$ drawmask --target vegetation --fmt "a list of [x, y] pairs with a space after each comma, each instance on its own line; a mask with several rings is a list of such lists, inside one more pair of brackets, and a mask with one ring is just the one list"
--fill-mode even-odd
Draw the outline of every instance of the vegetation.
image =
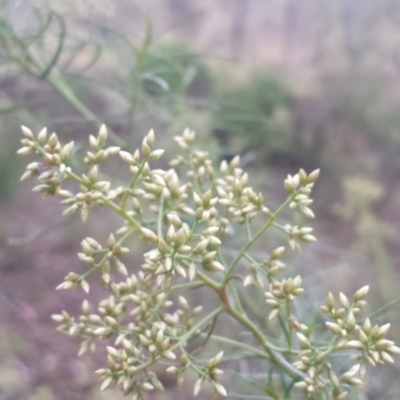
[[[235, 157], [229, 164], [223, 160], [218, 171], [213, 167], [207, 152], [198, 150], [194, 144], [195, 132], [188, 130], [174, 138], [181, 150], [170, 162], [171, 169], [159, 169], [152, 166], [164, 153], [164, 149], [154, 149], [155, 139], [153, 130], [144, 139], [140, 148], [131, 153], [114, 146], [106, 147], [107, 131], [103, 124], [97, 135], [89, 138], [90, 148], [84, 160], [88, 170], [84, 173], [76, 172], [70, 159], [75, 157], [73, 141], [62, 145], [54, 132], [48, 139], [46, 127], [36, 136], [27, 127], [21, 127], [24, 135], [19, 155], [38, 154], [42, 159], [29, 164], [21, 180], [37, 176], [40, 184], [32, 189], [47, 196], [59, 196], [67, 207], [63, 214], [70, 215], [79, 212], [84, 223], [96, 206], [112, 209], [121, 219], [123, 226], [109, 234], [107, 242], [103, 244], [93, 237], [86, 237], [81, 244], [82, 250], [77, 257], [89, 267], [82, 275], [71, 271], [57, 289], [70, 289], [79, 286], [88, 294], [90, 287], [88, 281], [90, 275], [98, 273], [111, 294], [92, 311], [88, 300], [83, 300], [81, 317], [75, 319], [65, 311], [53, 317], [61, 330], [83, 339], [79, 354], [95, 349], [98, 340], [113, 338], [113, 344], [107, 347], [107, 368], [97, 370], [104, 390], [119, 386], [125, 395], [133, 393], [133, 399], [143, 399], [145, 392], [164, 387], [152, 367], [163, 361], [165, 372], [175, 375], [181, 385], [188, 370], [193, 370], [198, 377], [194, 385], [194, 396], [198, 395], [205, 383], [209, 383], [215, 395], [227, 396], [229, 391], [219, 381], [225, 353], [223, 349], [204, 363], [198, 356], [210, 340], [248, 351], [246, 356], [264, 359], [284, 377], [279, 387], [272, 374], [264, 374], [264, 393], [276, 399], [294, 398], [295, 388], [303, 389], [308, 399], [348, 399], [349, 390], [364, 383], [367, 367], [382, 363], [394, 363], [392, 355], [400, 354], [400, 348], [386, 338], [390, 324], [372, 325], [370, 319], [360, 319], [359, 314], [366, 304], [368, 285], [357, 290], [351, 301], [341, 292], [337, 303], [330, 292], [319, 318], [321, 325], [297, 318], [295, 304], [304, 291], [301, 276], [280, 278], [284, 245], [270, 250], [268, 259], [261, 259], [251, 250], [269, 229], [285, 231], [290, 248], [300, 252], [302, 243], [316, 242], [310, 227], [279, 223], [279, 218], [285, 207], [296, 209], [307, 218], [314, 217], [309, 197], [320, 170], [308, 174], [302, 169], [294, 176], [289, 175], [284, 183], [288, 198], [273, 212], [264, 203], [263, 195], [254, 191], [248, 184], [249, 175], [240, 168], [240, 157]], [[243, 293], [250, 284], [265, 293], [268, 321], [277, 320], [279, 328], [259, 326], [247, 313], [242, 303]], [[118, 154], [131, 172], [131, 182], [115, 186], [101, 176], [101, 166], [109, 158]], [[217, 334], [220, 314], [226, 314], [248, 331], [253, 339], [246, 342]], [[122, 261], [130, 251], [129, 242], [137, 236], [150, 245], [139, 271], [134, 271]], [[188, 288], [203, 288], [213, 293], [218, 303], [212, 310], [203, 312], [203, 305], [192, 306], [190, 296], [184, 295]], [[241, 239], [241, 249], [229, 260], [223, 253], [223, 246], [233, 230]], [[191, 343], [202, 336], [205, 341], [193, 349]], [[127, 277], [121, 281], [115, 273]], [[70, 180], [74, 186], [65, 188]]]
[[[171, 307], [157, 310], [148, 323], [167, 314], [180, 317], [171, 347], [187, 334], [190, 340], [172, 350], [178, 358], [186, 352], [192, 364], [182, 365], [157, 353], [153, 365], [140, 376], [135, 390], [156, 377], [166, 389], [145, 394], [151, 400], [190, 398], [196, 380], [205, 378], [198, 397], [208, 399], [214, 383], [224, 385], [231, 398], [304, 398], [317, 380], [327, 385], [328, 399], [335, 385], [329, 371], [340, 377], [359, 361], [349, 361], [346, 355], [361, 353], [363, 349], [337, 348], [344, 340], [358, 339], [366, 316], [378, 328], [392, 322], [387, 339], [399, 343], [400, 318], [395, 308], [399, 300], [397, 286], [399, 177], [398, 92], [397, 5], [390, 0], [350, 5], [346, 0], [323, 5], [313, 0], [300, 6], [296, 0], [265, 8], [261, 2], [233, 2], [229, 10], [210, 2], [180, 0], [152, 2], [97, 0], [93, 2], [42, 0], [27, 2], [0, 0], [0, 220], [1, 317], [0, 332], [0, 397], [5, 400], [109, 399], [108, 391], [100, 392], [93, 371], [104, 366], [105, 343], [123, 354], [124, 341], [116, 343], [118, 329], [129, 329], [129, 319], [140, 325], [141, 311], [135, 316], [128, 315], [136, 306], [132, 301], [118, 317], [110, 307], [120, 302], [127, 288], [123, 272], [136, 276], [139, 294], [147, 301], [162, 303], [155, 293], [166, 290]], [[392, 400], [399, 392], [398, 365], [380, 367], [366, 377], [368, 384], [356, 387], [341, 380], [338, 387], [354, 400]], [[167, 246], [165, 256], [197, 259], [195, 279], [189, 280], [189, 269], [170, 270], [171, 287], [152, 278], [148, 288], [142, 278], [156, 271], [142, 256], [158, 248], [159, 232]], [[281, 184], [287, 173], [301, 168], [311, 172], [320, 167], [322, 178], [313, 190], [313, 211], [289, 203]], [[25, 130], [25, 143], [36, 155], [24, 177], [40, 178], [38, 191], [57, 198], [44, 202], [26, 194], [27, 185], [15, 184], [25, 166], [17, 153], [19, 125], [27, 125], [34, 133], [47, 126], [54, 147]], [[273, 250], [287, 245], [290, 227], [308, 228], [307, 218], [315, 212], [318, 216], [313, 225], [319, 243], [304, 247], [301, 255], [288, 249], [278, 258], [270, 260]], [[343, 337], [328, 332], [325, 322], [336, 322], [331, 311], [319, 312], [329, 290], [334, 294], [338, 319], [344, 309], [355, 314], [355, 329]], [[135, 171], [135, 165], [121, 163], [120, 153], [140, 164], [146, 159], [140, 134], [155, 128], [158, 145], [169, 157], [148, 161], [149, 170]], [[59, 324], [89, 348], [97, 345], [97, 354], [74, 357], [74, 344], [54, 332], [50, 314], [59, 313], [60, 303], [68, 312]], [[224, 204], [220, 191], [234, 179], [244, 179], [246, 169], [257, 197], [262, 192], [262, 201], [242, 215], [248, 201], [249, 182], [233, 190], [234, 206]], [[171, 223], [177, 233], [182, 229], [193, 252], [203, 237], [211, 241], [201, 253], [174, 254], [174, 240], [165, 240]], [[286, 299], [267, 298], [265, 294], [300, 274], [302, 292], [285, 308]], [[276, 365], [258, 336], [225, 308], [223, 290], [231, 306], [250, 320], [285, 363]], [[216, 201], [217, 216], [197, 221], [194, 191], [203, 200], [210, 189]], [[56, 292], [52, 288], [72, 269], [78, 281], [68, 280], [63, 284], [90, 288], [90, 313], [86, 316], [87, 302], [79, 315], [84, 294], [80, 290]], [[198, 133], [188, 150], [180, 149], [181, 160], [200, 164], [167, 165], [192, 132], [175, 142], [171, 138], [189, 126]], [[319, 364], [296, 333], [302, 333], [317, 352], [327, 348], [330, 338], [335, 341], [331, 353]], [[222, 349], [224, 353], [219, 366], [225, 373], [214, 382], [204, 368]], [[109, 258], [101, 268], [111, 232], [127, 253]], [[369, 284], [368, 305], [359, 315], [352, 294]], [[160, 201], [160, 187], [170, 190], [177, 178], [186, 191]], [[215, 250], [214, 260], [222, 271], [211, 272], [199, 261]], [[97, 241], [82, 248], [83, 263], [75, 262], [75, 250], [86, 235]], [[67, 191], [72, 195], [62, 200], [74, 215], [62, 219], [57, 199]], [[215, 234], [205, 235], [203, 231], [216, 221], [221, 225], [224, 217], [227, 225]], [[220, 306], [224, 307], [215, 319], [211, 317], [196, 332], [190, 330]], [[218, 288], [205, 285], [197, 276], [198, 272], [215, 281]], [[314, 377], [303, 390], [295, 386], [310, 372]], [[84, 152], [88, 136], [99, 129], [102, 133], [90, 140], [90, 155]], [[98, 329], [110, 329], [109, 333], [91, 335], [92, 317]], [[152, 230], [158, 243], [147, 240], [140, 227]], [[165, 372], [170, 365], [179, 368], [177, 388], [173, 374]], [[310, 365], [295, 364], [302, 352], [312, 361]], [[271, 218], [275, 220], [258, 239], [257, 234]], [[118, 195], [105, 205], [103, 198], [116, 190]], [[277, 264], [280, 274], [270, 275], [271, 261]], [[244, 245], [257, 235], [248, 252], [241, 254]], [[142, 344], [136, 344], [143, 357], [151, 356]], [[121, 235], [116, 234], [124, 222], [130, 230]], [[278, 301], [280, 314], [268, 320]], [[120, 366], [117, 356], [110, 354], [108, 362]], [[109, 378], [110, 387], [128, 384]], [[126, 190], [136, 173], [135, 191]], [[80, 225], [78, 214], [89, 217], [85, 225]], [[198, 315], [188, 315], [199, 306], [204, 308]], [[122, 400], [120, 392], [113, 390], [113, 399]], [[84, 176], [94, 178], [81, 187]], [[116, 319], [118, 327], [111, 325], [108, 317]], [[176, 327], [168, 324], [166, 336]], [[140, 266], [144, 263], [151, 266], [145, 272]], [[355, 373], [364, 379], [364, 368]], [[134, 148], [140, 148], [139, 162]], [[95, 262], [86, 266], [91, 256]]]

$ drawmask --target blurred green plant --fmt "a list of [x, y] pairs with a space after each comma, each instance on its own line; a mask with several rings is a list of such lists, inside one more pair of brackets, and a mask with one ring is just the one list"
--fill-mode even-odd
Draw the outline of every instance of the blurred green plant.
[[[362, 249], [364, 253], [371, 257], [374, 265], [378, 271], [377, 275], [380, 286], [380, 291], [384, 304], [389, 304], [398, 298], [398, 292], [396, 286], [392, 283], [397, 280], [397, 275], [393, 265], [392, 260], [386, 246], [386, 241], [397, 236], [394, 227], [380, 219], [375, 210], [375, 206], [383, 199], [384, 191], [381, 185], [377, 182], [369, 177], [360, 175], [345, 178], [342, 183], [343, 187], [343, 198], [342, 202], [334, 205], [333, 211], [345, 221], [353, 226], [356, 234], [358, 247]], [[400, 323], [396, 317], [396, 324]]]
[[[133, 399], [144, 399], [147, 391], [164, 388], [153, 367], [158, 366], [168, 373], [176, 376], [181, 385], [190, 370], [198, 376], [193, 388], [195, 397], [209, 383], [214, 395], [227, 396], [227, 390], [220, 382], [226, 347], [245, 350], [249, 357], [268, 361], [271, 373], [264, 373], [263, 393], [275, 399], [308, 398], [317, 400], [346, 399], [351, 391], [364, 383], [368, 366], [394, 362], [392, 355], [400, 354], [400, 348], [386, 338], [390, 324], [372, 325], [370, 319], [359, 318], [369, 287], [365, 286], [358, 290], [350, 300], [341, 292], [336, 300], [330, 292], [321, 310], [322, 328], [297, 317], [296, 305], [304, 290], [301, 276], [281, 278], [283, 246], [272, 249], [266, 259], [259, 259], [253, 248], [271, 228], [284, 232], [290, 248], [300, 252], [302, 244], [316, 242], [311, 228], [279, 223], [281, 212], [288, 208], [299, 211], [305, 218], [313, 218], [310, 195], [320, 170], [307, 174], [303, 169], [283, 182], [288, 197], [274, 212], [265, 206], [263, 195], [254, 191], [248, 184], [248, 175], [239, 167], [240, 157], [235, 157], [229, 164], [224, 160], [218, 169], [214, 168], [207, 152], [196, 149], [194, 132], [188, 129], [175, 139], [180, 151], [170, 162], [170, 168], [160, 169], [152, 165], [163, 156], [164, 149], [154, 149], [155, 139], [153, 130], [143, 139], [141, 147], [132, 152], [106, 146], [107, 130], [103, 125], [97, 135], [89, 138], [90, 150], [86, 153], [84, 173], [76, 171], [71, 161], [75, 157], [73, 141], [63, 145], [54, 132], [48, 139], [46, 127], [36, 135], [24, 126], [20, 155], [36, 154], [40, 159], [29, 164], [21, 180], [38, 177], [39, 183], [33, 190], [47, 196], [59, 196], [67, 207], [63, 214], [70, 215], [79, 212], [84, 223], [96, 207], [112, 209], [121, 219], [121, 228], [110, 233], [104, 245], [91, 236], [83, 239], [78, 257], [89, 269], [81, 275], [71, 271], [57, 289], [69, 289], [80, 287], [88, 294], [90, 288], [88, 277], [93, 274], [99, 274], [110, 295], [100, 302], [95, 313], [86, 299], [82, 304], [82, 314], [77, 320], [65, 311], [52, 317], [59, 325], [59, 330], [83, 338], [79, 354], [93, 350], [101, 339], [111, 339], [115, 342], [107, 348], [107, 366], [97, 371], [101, 381], [101, 390], [119, 387], [125, 395], [133, 395]], [[277, 325], [271, 328], [252, 319], [243, 307], [241, 293], [247, 290], [252, 286], [265, 295], [269, 321], [275, 321]], [[115, 186], [101, 176], [102, 163], [117, 154], [132, 173], [130, 182]], [[141, 240], [148, 245], [140, 271], [134, 272], [123, 259], [130, 251], [129, 240]], [[186, 293], [188, 288], [203, 288], [213, 295], [217, 304], [212, 311], [205, 312], [202, 305], [193, 306]], [[238, 326], [245, 327], [252, 339], [240, 342], [229, 335], [218, 336], [218, 326], [226, 315]], [[241, 246], [228, 261], [221, 249], [232, 230], [241, 238]], [[222, 350], [205, 360], [199, 357], [209, 342], [216, 342]], [[273, 370], [278, 371], [281, 379], [276, 379]], [[240, 262], [245, 262], [246, 269], [239, 268]]]
[[212, 129], [221, 142], [221, 146], [230, 148], [234, 151], [256, 150], [265, 156], [271, 155], [275, 152], [290, 151], [293, 134], [290, 117], [289, 107], [290, 93], [280, 80], [269, 74], [259, 72], [252, 75], [249, 82], [242, 84], [236, 85], [229, 81], [229, 86], [225, 80], [224, 85], [216, 91], [214, 102], [214, 109], [212, 113]]
[[207, 69], [199, 55], [189, 51], [186, 47], [174, 45], [156, 47], [148, 54], [144, 66], [145, 73], [143, 77], [145, 91], [156, 98], [160, 97], [167, 96], [167, 101], [162, 105], [167, 107], [178, 96], [183, 96], [196, 85], [204, 85], [205, 87], [209, 85], [209, 73]]

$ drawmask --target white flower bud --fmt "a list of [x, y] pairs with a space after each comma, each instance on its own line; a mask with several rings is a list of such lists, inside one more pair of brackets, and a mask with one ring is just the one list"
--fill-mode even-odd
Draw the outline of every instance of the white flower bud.
[[32, 131], [28, 128], [25, 126], [21, 126], [21, 128], [23, 136], [30, 140], [34, 140], [34, 136]]
[[43, 143], [46, 139], [47, 135], [47, 129], [45, 126], [38, 134], [37, 139], [39, 143]]

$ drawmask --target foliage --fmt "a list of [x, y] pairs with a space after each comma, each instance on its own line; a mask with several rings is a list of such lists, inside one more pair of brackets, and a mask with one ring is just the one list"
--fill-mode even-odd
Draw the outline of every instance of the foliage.
[[[284, 233], [291, 249], [300, 252], [302, 244], [316, 242], [310, 227], [278, 223], [282, 212], [287, 208], [296, 210], [308, 219], [314, 217], [309, 197], [320, 170], [307, 174], [303, 169], [283, 182], [288, 198], [273, 212], [264, 203], [264, 196], [248, 185], [248, 175], [240, 166], [240, 157], [235, 157], [229, 164], [224, 160], [218, 169], [213, 166], [207, 152], [198, 150], [194, 144], [195, 133], [187, 129], [182, 136], [174, 137], [180, 151], [170, 162], [170, 168], [156, 168], [165, 150], [154, 148], [155, 139], [153, 130], [144, 138], [140, 148], [131, 153], [114, 146], [106, 147], [107, 129], [101, 125], [98, 135], [89, 137], [90, 150], [85, 155], [86, 172], [76, 172], [73, 161], [77, 156], [73, 142], [62, 144], [54, 132], [47, 140], [47, 130], [43, 129], [36, 136], [29, 128], [23, 127], [21, 155], [35, 154], [42, 158], [29, 164], [21, 180], [38, 177], [39, 183], [33, 190], [47, 196], [58, 196], [66, 207], [64, 216], [79, 212], [84, 223], [95, 208], [112, 209], [121, 219], [121, 228], [109, 234], [107, 242], [103, 244], [93, 237], [84, 238], [78, 258], [89, 267], [83, 274], [69, 273], [57, 289], [81, 288], [89, 293], [88, 275], [99, 275], [109, 294], [93, 311], [88, 300], [83, 301], [81, 316], [77, 319], [65, 311], [53, 317], [62, 331], [82, 338], [80, 354], [95, 349], [97, 343], [103, 339], [114, 340], [108, 347], [107, 366], [97, 371], [101, 381], [101, 390], [117, 387], [135, 399], [143, 399], [146, 391], [163, 388], [160, 378], [152, 367], [157, 365], [182, 383], [190, 369], [198, 376], [193, 388], [196, 396], [208, 382], [215, 395], [227, 396], [227, 390], [221, 383], [222, 366], [228, 357], [224, 352], [228, 347], [247, 351], [249, 357], [267, 360], [270, 366], [288, 378], [279, 383], [274, 374], [265, 373], [263, 393], [275, 399], [306, 398], [343, 400], [366, 380], [366, 367], [384, 363], [393, 363], [392, 355], [400, 354], [400, 349], [386, 337], [391, 324], [373, 325], [369, 319], [360, 317], [369, 287], [365, 286], [358, 290], [350, 300], [341, 292], [337, 299], [329, 292], [319, 318], [323, 326], [298, 318], [296, 306], [304, 291], [300, 274], [294, 277], [282, 275], [284, 246], [271, 249], [268, 258], [261, 260], [253, 250], [256, 243], [262, 241], [266, 232], [274, 229]], [[241, 302], [249, 285], [264, 293], [269, 324], [254, 321]], [[100, 174], [106, 160], [118, 155], [132, 174], [130, 183], [114, 185]], [[227, 316], [250, 333], [252, 340], [237, 340], [231, 336], [217, 334], [221, 319]], [[141, 239], [147, 248], [141, 268], [137, 271], [125, 263], [132, 239]], [[213, 295], [218, 305], [207, 311], [200, 305], [195, 307], [186, 292], [188, 288], [203, 288]], [[228, 261], [222, 250], [232, 231], [241, 238], [241, 246]], [[224, 349], [204, 360], [199, 356], [212, 341]], [[247, 268], [239, 268], [244, 261]]]
[[212, 116], [212, 129], [221, 140], [223, 146], [229, 145], [234, 141], [238, 142], [240, 151], [256, 149], [264, 154], [272, 154], [277, 151], [290, 150], [293, 132], [290, 121], [288, 105], [290, 97], [288, 89], [276, 78], [268, 74], [259, 72], [254, 74], [249, 83], [236, 85], [231, 84], [221, 88], [215, 95], [215, 105]]
[[170, 93], [175, 96], [184, 92], [192, 85], [196, 84], [196, 81], [203, 79], [207, 82], [208, 76], [207, 71], [200, 57], [183, 46], [178, 46], [159, 46], [154, 48], [147, 56], [144, 67], [146, 73], [144, 77], [145, 83], [144, 82], [145, 89], [148, 93], [157, 96]]

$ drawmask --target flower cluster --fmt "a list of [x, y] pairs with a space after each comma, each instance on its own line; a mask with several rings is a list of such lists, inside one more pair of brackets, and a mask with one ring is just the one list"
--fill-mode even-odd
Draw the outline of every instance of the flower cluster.
[[297, 208], [307, 217], [314, 218], [315, 216], [313, 212], [309, 207], [313, 202], [313, 200], [309, 198], [309, 196], [316, 180], [318, 179], [319, 175], [319, 170], [314, 171], [308, 175], [303, 169], [300, 169], [299, 173], [293, 176], [289, 175], [288, 176], [284, 183], [285, 188], [289, 194], [295, 193], [289, 207], [293, 209]]
[[[298, 332], [297, 337], [303, 349], [299, 355], [299, 360], [293, 363], [298, 369], [307, 373], [305, 379], [295, 384], [298, 387], [304, 389], [310, 398], [317, 392], [329, 389], [334, 400], [342, 400], [348, 397], [350, 387], [359, 386], [365, 382], [367, 365], [374, 366], [378, 363], [394, 363], [391, 355], [400, 354], [400, 350], [393, 342], [384, 338], [388, 332], [390, 324], [372, 326], [368, 317], [363, 323], [355, 320], [360, 311], [366, 304], [365, 298], [369, 290], [369, 286], [364, 286], [355, 293], [351, 303], [343, 293], [339, 294], [340, 307], [335, 310], [335, 298], [330, 292], [327, 297], [326, 304], [320, 308], [332, 321], [327, 321], [326, 325], [331, 333], [331, 340], [328, 347], [318, 348], [312, 345], [310, 338]], [[329, 354], [345, 350], [350, 350], [350, 361], [357, 362], [348, 369], [339, 374], [335, 373], [329, 358]]]
[[[319, 175], [319, 169], [308, 174], [303, 169], [284, 181], [288, 199], [273, 212], [265, 204], [264, 196], [250, 187], [248, 174], [240, 167], [240, 158], [236, 157], [215, 169], [208, 153], [194, 148], [195, 133], [188, 129], [175, 138], [179, 151], [166, 170], [153, 166], [163, 155], [165, 150], [154, 148], [155, 138], [153, 130], [143, 139], [141, 147], [133, 152], [113, 146], [107, 147], [107, 130], [103, 124], [96, 136], [89, 136], [90, 149], [84, 157], [84, 172], [76, 172], [73, 141], [63, 146], [54, 132], [48, 139], [44, 128], [36, 137], [30, 129], [23, 127], [22, 147], [18, 153], [23, 155], [36, 154], [42, 159], [29, 164], [21, 180], [37, 177], [39, 185], [32, 189], [45, 195], [59, 196], [65, 208], [64, 216], [79, 212], [84, 223], [94, 208], [108, 208], [115, 212], [121, 223], [120, 229], [110, 233], [105, 243], [92, 237], [83, 238], [77, 258], [88, 267], [84, 273], [69, 272], [57, 289], [69, 289], [80, 287], [87, 293], [91, 290], [87, 278], [90, 274], [98, 274], [100, 282], [109, 290], [109, 296], [94, 307], [85, 299], [80, 317], [71, 316], [65, 311], [53, 317], [61, 331], [82, 338], [79, 354], [95, 350], [98, 341], [108, 340], [106, 367], [98, 370], [102, 390], [118, 387], [136, 400], [143, 399], [146, 391], [164, 388], [153, 367], [157, 363], [168, 373], [175, 375], [181, 385], [189, 369], [199, 376], [194, 384], [194, 396], [208, 384], [215, 395], [227, 396], [227, 391], [220, 382], [224, 352], [220, 351], [205, 362], [196, 355], [211, 341], [249, 350], [256, 357], [262, 357], [290, 376], [300, 389], [304, 389], [310, 398], [322, 391], [330, 389], [334, 399], [345, 399], [348, 388], [364, 381], [366, 366], [393, 361], [391, 356], [400, 352], [393, 342], [384, 338], [390, 325], [372, 326], [368, 319], [362, 324], [357, 321], [358, 314], [365, 305], [366, 288], [359, 289], [350, 303], [344, 294], [339, 294], [340, 308], [336, 309], [334, 296], [330, 293], [322, 311], [327, 319], [325, 331], [332, 336], [331, 342], [323, 346], [314, 346], [310, 328], [295, 315], [293, 304], [304, 291], [301, 276], [279, 278], [279, 274], [285, 266], [281, 259], [286, 247], [279, 246], [264, 260], [258, 260], [250, 251], [268, 229], [279, 229], [285, 233], [289, 247], [293, 250], [301, 250], [301, 244], [316, 242], [310, 227], [278, 223], [279, 214], [286, 208], [297, 210], [305, 217], [313, 217], [311, 191]], [[278, 321], [287, 344], [286, 348], [274, 346], [263, 326], [250, 319], [240, 293], [252, 284], [264, 292], [270, 320]], [[224, 312], [254, 336], [258, 347], [230, 338], [214, 335], [218, 315]], [[130, 183], [113, 183], [103, 175], [103, 163], [114, 156], [123, 162], [130, 174]], [[201, 305], [191, 305], [187, 298], [187, 288], [208, 288], [219, 304], [213, 311], [206, 313]], [[140, 268], [133, 269], [129, 264], [130, 242], [133, 235], [151, 247], [144, 253]], [[347, 351], [356, 363], [348, 371], [340, 372], [328, 357], [337, 351]], [[242, 246], [228, 259], [223, 250], [233, 232], [239, 234], [242, 228], [245, 234]], [[199, 337], [205, 340], [195, 351], [190, 344]], [[248, 273], [242, 278], [243, 267]]]

